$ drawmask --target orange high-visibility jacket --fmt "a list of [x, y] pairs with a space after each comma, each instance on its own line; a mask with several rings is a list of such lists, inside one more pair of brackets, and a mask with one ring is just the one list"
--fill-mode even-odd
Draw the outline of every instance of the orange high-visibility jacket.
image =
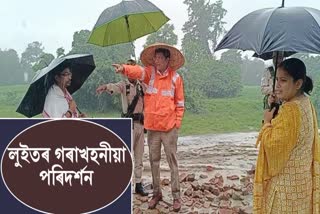
[[130, 78], [135, 79], [139, 79], [147, 84], [147, 89], [145, 93], [144, 100], [144, 106], [145, 104], [144, 113], [145, 118], [144, 122], [144, 126], [147, 130], [162, 131], [167, 131], [175, 127], [180, 128], [184, 112], [184, 96], [183, 81], [180, 75], [176, 71], [169, 68], [162, 75], [156, 70], [154, 66], [141, 67], [137, 65], [133, 66], [129, 65], [124, 65], [124, 74]]

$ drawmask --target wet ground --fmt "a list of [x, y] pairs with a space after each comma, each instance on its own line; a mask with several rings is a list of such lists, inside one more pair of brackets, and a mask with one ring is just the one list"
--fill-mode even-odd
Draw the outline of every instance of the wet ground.
[[[210, 135], [180, 137], [178, 141], [178, 156], [181, 187], [181, 193], [183, 205], [179, 213], [252, 213], [252, 195], [254, 166], [256, 161], [258, 151], [255, 147], [257, 132], [250, 132], [248, 133], [237, 133]], [[162, 148], [161, 171], [161, 186], [164, 197], [162, 202], [153, 210], [148, 210], [148, 202], [151, 198], [152, 194], [151, 176], [147, 145], [145, 145], [143, 182], [150, 193], [148, 197], [141, 197], [135, 194], [134, 195], [133, 203], [134, 213], [170, 213], [172, 209], [172, 201], [170, 183], [170, 171]]]

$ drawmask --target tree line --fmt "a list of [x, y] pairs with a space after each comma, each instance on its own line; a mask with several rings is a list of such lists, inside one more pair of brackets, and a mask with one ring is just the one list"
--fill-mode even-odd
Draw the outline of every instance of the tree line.
[[[226, 32], [223, 19], [227, 12], [222, 5], [222, 0], [218, 0], [214, 2], [203, 0], [184, 0], [184, 4], [188, 5], [188, 19], [185, 23], [182, 30], [184, 34], [181, 45], [186, 61], [185, 65], [179, 72], [183, 76], [185, 87], [186, 103], [187, 109], [197, 113], [202, 111], [202, 100], [208, 98], [231, 97], [238, 96], [244, 85], [260, 85], [260, 81], [265, 65], [263, 61], [259, 59], [251, 59], [247, 56], [242, 56], [240, 51], [234, 50], [229, 50], [222, 53], [219, 60], [216, 58], [213, 51], [219, 40]], [[35, 71], [47, 66], [55, 57], [78, 53], [86, 53], [93, 54], [96, 65], [96, 69], [81, 88], [74, 96], [80, 106], [86, 110], [104, 112], [112, 109], [120, 110], [119, 98], [117, 96], [113, 97], [106, 94], [96, 97], [95, 90], [97, 86], [104, 83], [113, 82], [121, 80], [121, 76], [115, 74], [114, 70], [111, 65], [113, 63], [124, 63], [135, 54], [132, 44], [123, 44], [106, 47], [100, 47], [89, 44], [87, 42], [91, 32], [88, 30], [81, 30], [74, 33], [71, 51], [66, 54], [63, 47], [57, 49], [55, 56], [53, 54], [44, 52], [44, 48], [42, 44], [37, 41], [30, 43], [20, 58], [15, 50], [0, 50], [0, 84], [19, 84], [29, 82]], [[177, 45], [178, 41], [178, 36], [174, 33], [174, 24], [165, 24], [163, 27], [153, 34], [148, 35], [144, 47], [155, 42], [164, 42], [173, 45]], [[309, 73], [317, 78], [317, 73], [320, 67], [319, 63], [320, 56], [310, 56], [306, 54], [301, 54], [297, 56], [302, 59], [307, 65]]]

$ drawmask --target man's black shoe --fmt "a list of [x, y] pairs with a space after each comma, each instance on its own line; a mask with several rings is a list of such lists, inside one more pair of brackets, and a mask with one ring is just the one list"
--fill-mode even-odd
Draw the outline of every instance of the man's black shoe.
[[135, 192], [140, 195], [142, 196], [146, 196], [149, 194], [145, 192], [141, 183], [136, 183], [135, 188]]

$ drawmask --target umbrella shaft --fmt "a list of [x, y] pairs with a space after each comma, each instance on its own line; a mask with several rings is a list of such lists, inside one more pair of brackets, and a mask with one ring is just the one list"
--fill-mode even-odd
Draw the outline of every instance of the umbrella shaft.
[[75, 108], [78, 110], [79, 114], [83, 114], [82, 113], [78, 107]]
[[127, 14], [125, 17], [125, 19], [126, 23], [129, 37], [129, 41], [132, 41], [130, 29], [128, 18]]
[[275, 91], [276, 77], [277, 73], [278, 61], [278, 57], [279, 53], [280, 52], [276, 51], [276, 58], [275, 63], [274, 67], [275, 65], [275, 70], [273, 80], [273, 94]]

